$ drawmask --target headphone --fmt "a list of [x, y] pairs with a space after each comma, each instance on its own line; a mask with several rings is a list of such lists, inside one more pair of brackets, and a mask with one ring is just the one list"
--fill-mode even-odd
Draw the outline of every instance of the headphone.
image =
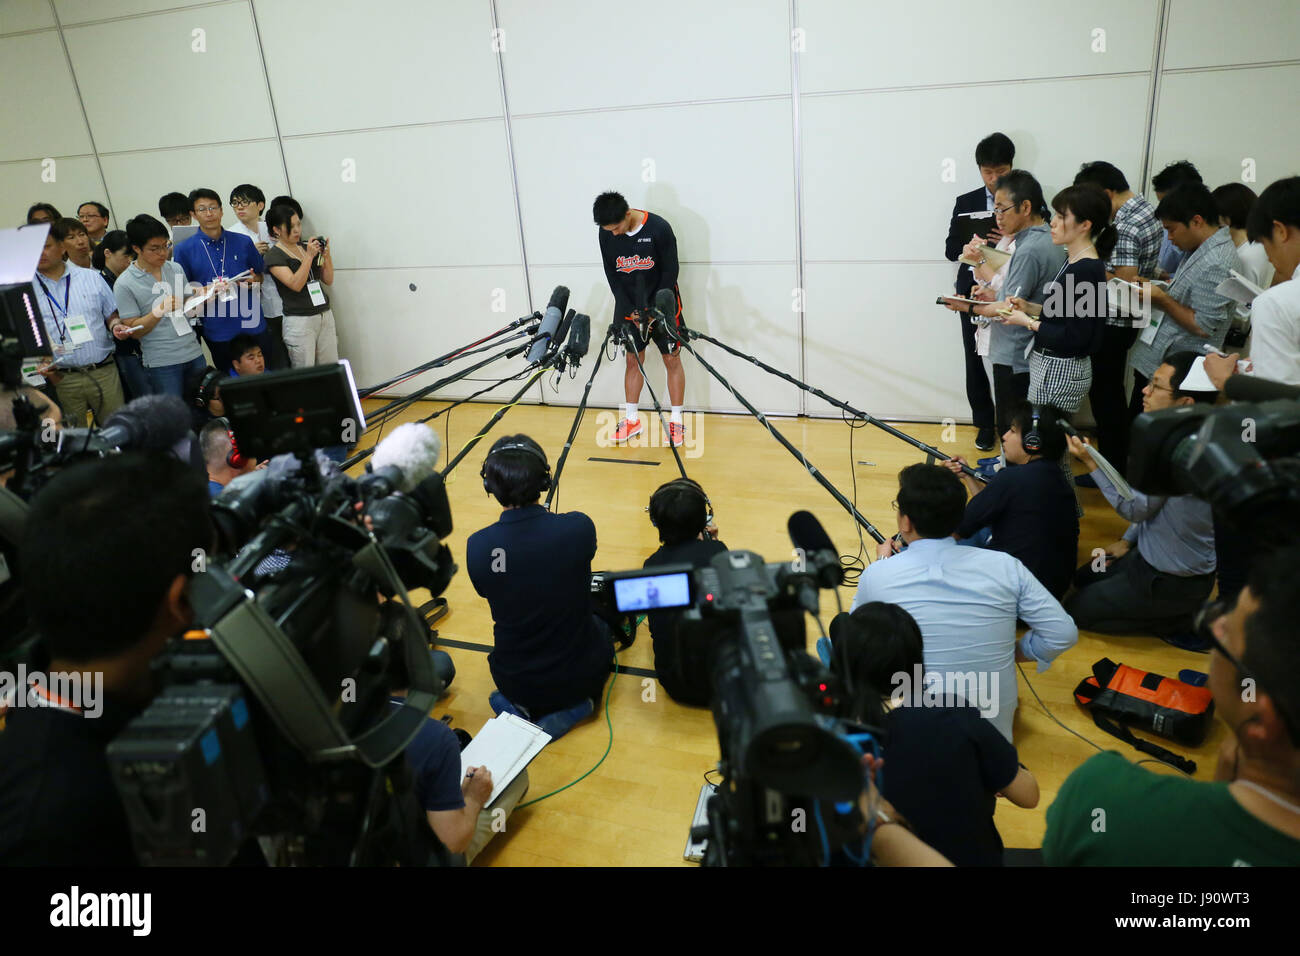
[[711, 502], [700, 484], [692, 479], [684, 477], [680, 477], [661, 486], [651, 496], [646, 511], [649, 515], [652, 525], [658, 527], [655, 517], [656, 499], [674, 489], [683, 489], [694, 493], [703, 501], [706, 514], [705, 526], [713, 525], [714, 517]]
[[1022, 447], [1027, 453], [1036, 453], [1041, 452], [1043, 445], [1042, 437], [1038, 430], [1041, 415], [1039, 407], [1035, 404], [1032, 408], [1032, 421], [1030, 430], [1021, 437]]
[[231, 448], [226, 457], [226, 462], [228, 466], [237, 470], [243, 469], [248, 463], [248, 459], [241, 454], [238, 448], [234, 434], [227, 419], [223, 417], [218, 419], [225, 425], [230, 442]]
[[209, 367], [200, 382], [195, 394], [195, 404], [201, 408], [205, 408], [211, 399], [210, 391], [218, 380], [224, 376], [217, 369]]
[[531, 443], [513, 442], [492, 448], [484, 460], [480, 470], [480, 476], [483, 480], [484, 491], [491, 494], [486, 477], [486, 464], [493, 456], [510, 451], [523, 451], [539, 460], [545, 470], [538, 492], [545, 492], [551, 488], [552, 480], [549, 464], [544, 453]]

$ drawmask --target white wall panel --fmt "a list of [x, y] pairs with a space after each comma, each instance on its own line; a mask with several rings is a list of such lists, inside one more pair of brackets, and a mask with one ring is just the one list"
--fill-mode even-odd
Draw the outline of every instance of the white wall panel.
[[505, 39], [504, 62], [511, 111], [515, 114], [664, 103], [718, 98], [788, 95], [790, 91], [790, 37], [787, 0], [660, 0], [652, 5], [607, 3], [603, 0], [498, 0], [498, 17]]
[[1157, 0], [1096, 0], [1087, 4], [1014, 0], [992, 7], [963, 0], [926, 0], [924, 4], [857, 3], [840, 0], [799, 0], [799, 27], [805, 31], [806, 52], [800, 55], [800, 88], [802, 92], [945, 84], [1149, 71], [1154, 53]]
[[[526, 314], [523, 272], [519, 265], [486, 268], [354, 270], [337, 270], [330, 294], [338, 329], [340, 354], [350, 359], [359, 388], [381, 381], [468, 344], [506, 324], [517, 316], [493, 311], [495, 289], [503, 290], [505, 303], [518, 305], [518, 314]], [[486, 357], [484, 353], [414, 379], [393, 389], [396, 394], [407, 394]], [[523, 368], [523, 359], [497, 361], [475, 374], [474, 378], [497, 379]], [[462, 398], [488, 383], [462, 381], [435, 392], [437, 398]], [[518, 382], [490, 392], [483, 400], [507, 395], [520, 387]]]
[[[521, 262], [502, 120], [289, 139], [283, 143], [294, 195], [301, 202], [313, 229], [338, 240], [336, 263], [354, 268], [483, 265]], [[354, 181], [344, 180], [349, 167], [355, 169]]]
[[[353, 3], [323, 4], [316, 0], [262, 0], [255, 5], [260, 29], [267, 43], [266, 64], [282, 135], [391, 126], [502, 115], [497, 56], [492, 50], [489, 0], [430, 3], [426, 0], [388, 0], [372, 7], [374, 15], [364, 15]], [[307, 26], [308, 45], [288, 38], [303, 36]]]
[[39, 160], [5, 163], [0, 163], [0, 228], [10, 228], [24, 222], [27, 209], [36, 202], [52, 203], [64, 216], [75, 217], [79, 204], [92, 199], [104, 200], [104, 190], [93, 156], [77, 157], [54, 157], [54, 182], [44, 182], [42, 178], [43, 165]]
[[214, 189], [221, 196], [224, 209], [223, 222], [228, 226], [238, 221], [228, 203], [229, 191], [236, 185], [247, 182], [258, 185], [270, 199], [286, 189], [278, 150], [273, 140], [259, 143], [240, 143], [179, 149], [116, 154], [101, 157], [113, 202], [113, 211], [119, 228], [135, 215], [143, 213], [158, 217], [157, 203], [160, 196], [173, 191], [187, 193], [194, 188], [205, 187]]
[[[64, 26], [90, 21], [97, 21], [117, 17], [147, 14], [184, 7], [199, 8], [186, 14], [191, 17], [204, 17], [206, 9], [224, 6], [246, 6], [248, 0], [228, 0], [224, 3], [207, 0], [54, 0], [60, 21]], [[206, 25], [202, 19], [194, 19], [193, 25], [197, 27]]]
[[[793, 265], [723, 265], [684, 267], [679, 280], [686, 323], [772, 365], [798, 376], [798, 315], [792, 310]], [[597, 263], [591, 266], [532, 269], [532, 282], [540, 308], [556, 284], [570, 287], [570, 307], [592, 317], [592, 350], [587, 362], [592, 361], [612, 317], [613, 299], [602, 269]], [[694, 346], [749, 401], [766, 412], [791, 413], [798, 409], [798, 389], [710, 344], [701, 342]], [[683, 353], [687, 379], [685, 405], [693, 410], [740, 411], [743, 406], [687, 353]], [[592, 407], [614, 408], [623, 401], [623, 357], [610, 366], [603, 364], [592, 390]], [[575, 380], [565, 379], [558, 396], [550, 389], [551, 377], [547, 379], [546, 400], [577, 405], [591, 365], [584, 363]], [[651, 385], [666, 409], [668, 400], [664, 368], [655, 345], [648, 347], [645, 364]], [[641, 407], [652, 409], [649, 391], [642, 389]]]
[[1170, 69], [1265, 62], [1300, 58], [1300, 4], [1293, 0], [1239, 0], [1230, 4], [1219, 0], [1171, 0], [1164, 67]]
[[[875, 417], [970, 421], [970, 412], [965, 395], [959, 316], [934, 304], [934, 296], [951, 287], [954, 266], [943, 264], [810, 264], [804, 273], [807, 286], [807, 370], [810, 383]], [[831, 408], [819, 399], [809, 399], [809, 412], [823, 416]]]
[[[597, 229], [590, 214], [597, 194], [610, 189], [621, 192], [633, 206], [662, 214], [673, 227], [682, 260], [704, 261], [793, 260], [794, 254], [793, 154], [788, 101], [759, 101], [518, 119], [513, 123], [520, 196], [529, 261], [540, 264], [598, 262]], [[647, 169], [656, 178], [652, 183], [642, 180]]]
[[0, 6], [0, 35], [22, 31], [53, 27], [55, 23], [48, 0], [5, 0]]
[[[1191, 159], [1211, 189], [1228, 182], [1241, 181], [1247, 159], [1253, 162], [1255, 182], [1248, 183], [1257, 192], [1278, 178], [1300, 174], [1300, 127], [1285, 118], [1293, 111], [1295, 91], [1300, 88], [1300, 66], [1276, 67], [1174, 74], [1163, 77], [1153, 147], [1153, 172], [1174, 160]], [[1212, 117], [1212, 135], [1207, 135], [1203, 117]]]
[[[249, 8], [241, 3], [70, 28], [64, 31], [98, 150], [103, 153], [127, 150], [273, 137], [275, 131]], [[206, 52], [193, 51], [192, 30], [198, 26], [206, 31]]]
[[[941, 90], [917, 90], [808, 98], [801, 105], [804, 128], [805, 253], [809, 260], [938, 259], [941, 255], [955, 196], [981, 185], [973, 155], [976, 142], [999, 127], [1016, 143], [1016, 165], [1036, 174], [1050, 203], [1052, 193], [1070, 183], [1082, 162], [1099, 158], [1113, 162], [1135, 183], [1140, 171], [1147, 78], [1119, 77]], [[955, 164], [956, 182], [943, 181], [948, 162]]]
[[71, 74], [57, 33], [53, 31], [0, 39], [0, 62], [3, 66], [3, 94], [0, 98], [0, 161], [91, 153], [90, 140]]

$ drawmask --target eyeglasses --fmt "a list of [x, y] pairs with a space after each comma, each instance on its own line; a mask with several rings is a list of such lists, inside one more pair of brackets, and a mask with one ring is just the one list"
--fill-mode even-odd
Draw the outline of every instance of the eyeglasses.
[[[1242, 664], [1239, 659], [1228, 650], [1213, 631], [1213, 624], [1233, 609], [1226, 601], [1215, 601], [1202, 608], [1195, 617], [1194, 632], [1229, 662], [1243, 679], [1251, 680], [1258, 689], [1267, 690], [1266, 684]], [[1270, 693], [1271, 698], [1293, 742], [1300, 744], [1300, 724], [1294, 720], [1276, 696]]]
[[252, 200], [242, 199], [236, 199], [231, 202], [232, 208], [237, 209], [244, 208], [252, 204]]
[[220, 212], [222, 207], [218, 205], [216, 206], [198, 206], [194, 208], [194, 212], [199, 213]]
[[1159, 384], [1151, 380], [1148, 384], [1154, 390], [1164, 390], [1170, 392], [1171, 394], [1175, 391], [1171, 386]]
[[142, 248], [144, 252], [157, 253], [165, 252], [173, 248], [173, 243], [169, 241], [162, 245], [152, 244]]
[[1004, 215], [1017, 207], [1013, 203], [1005, 206], [996, 206], [995, 204], [993, 211], [999, 215]]

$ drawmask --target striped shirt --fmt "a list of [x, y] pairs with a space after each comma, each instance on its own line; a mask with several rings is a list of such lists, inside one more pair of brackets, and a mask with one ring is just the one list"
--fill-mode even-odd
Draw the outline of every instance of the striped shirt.
[[[1113, 273], [1117, 268], [1136, 267], [1140, 277], [1155, 277], [1164, 231], [1151, 203], [1142, 196], [1134, 195], [1122, 205], [1115, 214], [1114, 223], [1118, 236], [1115, 247], [1106, 264], [1107, 271]], [[1107, 318], [1107, 325], [1122, 327], [1131, 327], [1132, 317], [1112, 315]]]
[[1209, 335], [1203, 338], [1187, 331], [1170, 317], [1164, 316], [1150, 343], [1140, 340], [1135, 345], [1130, 361], [1136, 371], [1150, 379], [1167, 355], [1186, 350], [1199, 352], [1202, 343], [1221, 347], [1234, 315], [1233, 302], [1216, 291], [1216, 287], [1229, 276], [1229, 269], [1242, 269], [1229, 229], [1222, 227], [1188, 255], [1179, 268], [1168, 289], [1169, 296], [1193, 311], [1196, 324]]
[[[73, 368], [98, 365], [115, 352], [114, 340], [107, 328], [107, 320], [118, 311], [113, 292], [98, 272], [65, 262], [63, 275], [55, 281], [37, 272], [32, 280], [45, 326], [55, 353], [55, 366], [59, 368]], [[91, 342], [73, 346], [68, 328], [68, 318], [80, 316], [84, 320], [91, 336]]]

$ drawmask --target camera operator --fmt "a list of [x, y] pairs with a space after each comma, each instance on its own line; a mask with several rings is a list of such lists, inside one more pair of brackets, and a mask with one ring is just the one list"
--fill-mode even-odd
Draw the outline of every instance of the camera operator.
[[[1210, 504], [1190, 494], [1173, 497], [1150, 496], [1136, 490], [1134, 499], [1125, 501], [1076, 437], [1068, 437], [1070, 451], [1091, 472], [1097, 486], [1120, 515], [1132, 522], [1122, 538], [1104, 548], [1108, 559], [1104, 570], [1094, 570], [1091, 561], [1077, 570], [1074, 583], [1078, 590], [1065, 601], [1065, 608], [1081, 629], [1112, 633], [1153, 633], [1179, 646], [1195, 646], [1189, 643], [1192, 617], [1213, 590], [1216, 562], [1213, 513]], [[1197, 356], [1190, 352], [1174, 353], [1156, 368], [1143, 390], [1144, 413], [1216, 401], [1216, 391], [1186, 392], [1183, 385]]]
[[539, 496], [551, 486], [550, 468], [543, 449], [527, 435], [510, 435], [495, 441], [480, 471], [485, 491], [495, 496], [504, 509], [498, 522], [472, 534], [466, 544], [466, 566], [476, 592], [490, 603], [494, 624], [495, 647], [487, 660], [497, 689], [490, 697], [494, 712], [516, 712], [557, 738], [598, 709], [615, 650], [608, 625], [595, 615], [590, 591], [591, 561], [597, 550], [596, 529], [591, 519], [580, 511], [553, 515], [538, 503]]
[[846, 627], [831, 626], [832, 670], [846, 682], [851, 720], [886, 730], [888, 742], [885, 755], [890, 772], [883, 779], [883, 796], [909, 820], [917, 836], [958, 866], [1001, 866], [1004, 846], [993, 820], [996, 797], [1002, 795], [1020, 807], [1035, 808], [1040, 797], [1036, 780], [1018, 762], [1016, 749], [968, 702], [954, 695], [940, 699], [938, 707], [919, 697], [895, 692], [902, 678], [923, 670], [923, 642], [920, 629], [909, 613], [897, 605], [872, 602], [854, 609]]
[[[1258, 563], [1231, 611], [1216, 603], [1197, 622], [1211, 648], [1209, 683], [1217, 713], [1230, 730], [1220, 754], [1215, 783], [1148, 772], [1113, 751], [1094, 756], [1068, 776], [1048, 811], [1043, 853], [1046, 865], [1149, 866], [1183, 866], [1300, 865], [1300, 644], [1294, 637], [1300, 611], [1300, 547], [1291, 546], [1271, 561]], [[1104, 839], [1096, 832], [1096, 807], [1109, 808]], [[1248, 680], [1255, 693], [1242, 693]]]
[[[699, 484], [688, 478], [680, 478], [660, 486], [651, 496], [647, 510], [651, 522], [658, 531], [661, 547], [644, 562], [645, 569], [660, 565], [687, 563], [698, 569], [708, 566], [713, 557], [728, 550], [725, 544], [717, 540], [710, 501]], [[709, 673], [704, 648], [685, 645], [677, 631], [678, 611], [650, 611], [647, 615], [654, 651], [654, 664], [660, 684], [677, 703], [707, 707], [710, 698]]]
[[79, 675], [83, 687], [96, 686], [79, 701], [60, 700], [38, 686], [15, 689], [24, 698], [11, 701], [0, 737], [0, 863], [36, 865], [135, 865], [129, 826], [105, 759], [105, 748], [153, 695], [150, 662], [170, 638], [184, 630], [193, 619], [187, 591], [195, 549], [212, 547], [213, 535], [206, 492], [196, 472], [170, 456], [129, 453], [73, 466], [56, 475], [34, 499], [20, 546], [27, 608], [43, 641], [32, 670]]
[[209, 494], [216, 498], [232, 480], [240, 475], [255, 470], [259, 467], [257, 459], [241, 457], [235, 447], [233, 437], [225, 420], [217, 418], [207, 422], [199, 432], [199, 443], [207, 474]]

